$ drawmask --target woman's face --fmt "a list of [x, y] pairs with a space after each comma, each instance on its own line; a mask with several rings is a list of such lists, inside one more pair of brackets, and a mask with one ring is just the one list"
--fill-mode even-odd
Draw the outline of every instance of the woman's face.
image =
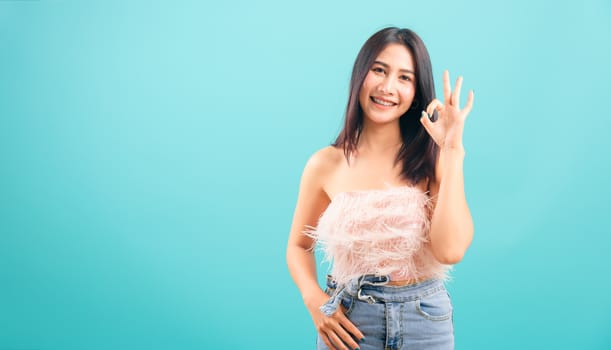
[[415, 96], [415, 65], [411, 54], [405, 46], [398, 44], [390, 44], [377, 56], [364, 81], [359, 94], [359, 101], [363, 111], [364, 117], [375, 123], [386, 123], [396, 120], [408, 110]]

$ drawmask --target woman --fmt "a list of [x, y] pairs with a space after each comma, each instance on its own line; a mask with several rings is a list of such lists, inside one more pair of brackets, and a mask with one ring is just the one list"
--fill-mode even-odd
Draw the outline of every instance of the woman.
[[[303, 172], [287, 249], [287, 261], [290, 272], [301, 293], [318, 332], [318, 349], [454, 349], [452, 304], [444, 285], [452, 265], [460, 261], [472, 241], [473, 225], [464, 192], [463, 169], [464, 151], [462, 141], [464, 122], [474, 103], [472, 90], [464, 109], [459, 107], [462, 78], [458, 78], [452, 91], [447, 70], [443, 73], [444, 102], [435, 99], [430, 58], [422, 40], [410, 29], [386, 28], [370, 37], [361, 49], [354, 64], [344, 127], [334, 144], [318, 151], [310, 157]], [[313, 248], [317, 242], [333, 265], [325, 292], [318, 286]]]

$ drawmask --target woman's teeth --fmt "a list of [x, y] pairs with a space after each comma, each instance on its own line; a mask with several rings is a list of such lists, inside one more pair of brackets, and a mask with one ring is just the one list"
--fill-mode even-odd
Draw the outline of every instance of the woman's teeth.
[[391, 106], [395, 105], [395, 103], [389, 102], [372, 97], [372, 100], [376, 103], [386, 106]]

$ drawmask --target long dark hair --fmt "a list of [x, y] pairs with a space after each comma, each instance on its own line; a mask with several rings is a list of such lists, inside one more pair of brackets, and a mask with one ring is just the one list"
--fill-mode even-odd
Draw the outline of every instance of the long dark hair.
[[344, 123], [344, 127], [332, 145], [336, 147], [343, 147], [344, 153], [349, 162], [351, 153], [356, 151], [363, 127], [363, 112], [359, 100], [360, 91], [367, 74], [380, 52], [387, 46], [394, 43], [404, 45], [410, 52], [415, 62], [415, 69], [416, 87], [415, 96], [411, 106], [399, 119], [400, 129], [403, 142], [394, 163], [402, 162], [402, 177], [414, 185], [424, 178], [434, 178], [438, 147], [429, 135], [420, 122], [421, 112], [435, 97], [435, 92], [430, 58], [427, 50], [421, 38], [411, 30], [391, 27], [378, 31], [367, 40], [358, 54], [354, 64], [351, 78], [349, 95]]

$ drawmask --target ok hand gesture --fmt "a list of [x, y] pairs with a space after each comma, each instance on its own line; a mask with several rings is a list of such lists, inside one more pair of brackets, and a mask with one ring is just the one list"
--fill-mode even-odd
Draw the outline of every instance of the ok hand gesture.
[[[451, 90], [449, 73], [446, 69], [443, 74], [444, 98], [444, 105], [437, 99], [433, 100], [422, 113], [421, 122], [429, 134], [440, 148], [463, 148], [462, 141], [465, 120], [472, 108], [474, 95], [472, 89], [469, 94], [466, 106], [462, 109], [459, 108], [460, 97], [460, 93], [463, 77], [459, 76], [456, 82], [454, 91]], [[438, 114], [438, 118], [434, 123], [429, 119], [428, 115], [432, 115], [435, 110]]]

